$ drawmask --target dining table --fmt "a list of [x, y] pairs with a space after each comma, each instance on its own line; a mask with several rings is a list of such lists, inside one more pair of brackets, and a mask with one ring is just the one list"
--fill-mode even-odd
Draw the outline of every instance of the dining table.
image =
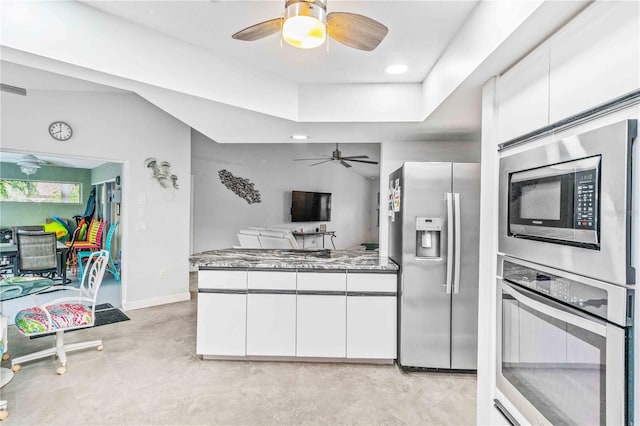
[[[16, 244], [12, 242], [7, 242], [5, 243], [0, 243], [0, 257], [10, 258], [13, 265], [13, 275], [18, 276], [18, 249]], [[66, 264], [69, 247], [57, 240], [56, 245], [57, 260], [58, 266], [57, 275], [61, 276], [63, 284], [66, 284]]]

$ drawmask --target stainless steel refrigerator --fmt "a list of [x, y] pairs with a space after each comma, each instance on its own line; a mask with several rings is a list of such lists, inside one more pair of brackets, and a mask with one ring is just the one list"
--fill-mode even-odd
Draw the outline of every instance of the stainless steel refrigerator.
[[398, 363], [403, 367], [476, 370], [477, 339], [480, 176], [480, 165], [476, 163], [428, 163], [408, 162], [389, 176], [389, 257], [400, 265], [398, 289]]

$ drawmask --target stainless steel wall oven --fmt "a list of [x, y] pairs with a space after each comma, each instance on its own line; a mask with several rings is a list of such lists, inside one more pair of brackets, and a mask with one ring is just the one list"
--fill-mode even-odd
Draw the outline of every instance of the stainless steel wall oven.
[[633, 306], [633, 290], [513, 258], [500, 256], [498, 274], [497, 370], [496, 384], [498, 389], [532, 425], [619, 425], [632, 423], [632, 400], [626, 401], [633, 382], [626, 373], [632, 356], [631, 329]]

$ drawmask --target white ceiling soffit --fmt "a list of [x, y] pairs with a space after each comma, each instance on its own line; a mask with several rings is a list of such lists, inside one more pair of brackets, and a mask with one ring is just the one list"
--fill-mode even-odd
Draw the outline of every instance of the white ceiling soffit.
[[0, 61], [0, 80], [2, 83], [23, 88], [30, 90], [76, 91], [83, 92], [88, 91], [99, 92], [108, 92], [125, 93], [126, 91], [114, 87], [59, 74], [46, 72], [33, 68]]
[[[101, 160], [86, 159], [80, 158], [71, 158], [36, 154], [36, 158], [44, 162], [41, 166], [45, 167], [49, 166], [86, 169], [93, 169], [101, 165], [106, 164], [106, 162]], [[16, 163], [28, 154], [24, 153], [6, 152], [0, 151], [0, 162], [7, 163]]]

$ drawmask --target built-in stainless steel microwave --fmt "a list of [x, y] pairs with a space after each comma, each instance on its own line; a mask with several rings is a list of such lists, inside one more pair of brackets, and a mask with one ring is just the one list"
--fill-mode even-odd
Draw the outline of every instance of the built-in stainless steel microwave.
[[508, 198], [509, 223], [508, 235], [514, 237], [536, 239], [583, 247], [596, 250], [600, 248], [598, 223], [599, 224], [600, 199], [599, 183], [601, 155], [593, 156], [511, 173], [509, 177]]
[[631, 175], [632, 145], [637, 136], [637, 120], [627, 120], [581, 133], [578, 127], [575, 134], [558, 139], [552, 135], [520, 146], [505, 149], [500, 152], [499, 227], [499, 251], [511, 256], [621, 285], [635, 284], [635, 272], [631, 266]]

